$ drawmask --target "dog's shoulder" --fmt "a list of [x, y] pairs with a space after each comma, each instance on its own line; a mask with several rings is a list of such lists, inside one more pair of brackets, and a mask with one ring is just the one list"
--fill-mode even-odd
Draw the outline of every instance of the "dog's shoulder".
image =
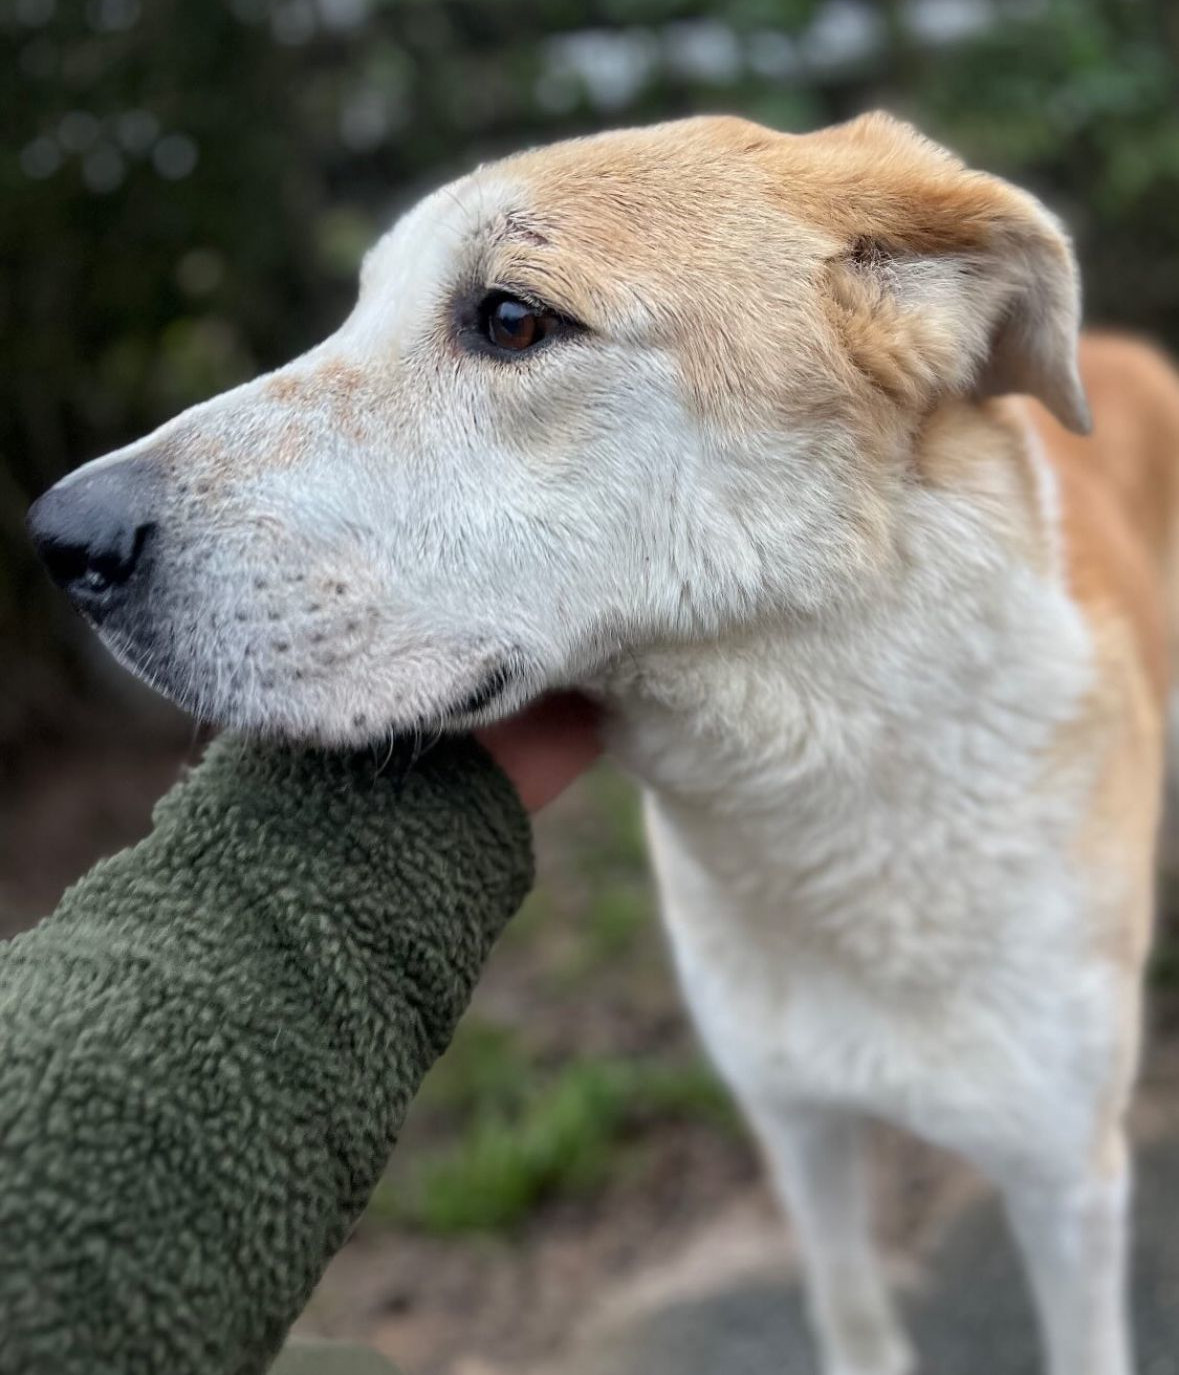
[[1033, 401], [1023, 403], [1038, 446], [1054, 474], [1059, 496], [1059, 520], [1069, 588], [1099, 632], [1118, 626], [1129, 631], [1139, 661], [1148, 678], [1151, 697], [1161, 703], [1171, 682], [1170, 643], [1179, 624], [1179, 574], [1176, 543], [1179, 532], [1179, 376], [1166, 358], [1149, 344], [1126, 336], [1093, 333], [1081, 341], [1081, 369], [1094, 417], [1093, 434], [1084, 437], [1069, 433]]

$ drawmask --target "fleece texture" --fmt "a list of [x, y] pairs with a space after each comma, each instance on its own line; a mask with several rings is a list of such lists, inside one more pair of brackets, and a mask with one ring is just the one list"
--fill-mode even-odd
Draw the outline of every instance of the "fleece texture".
[[372, 1192], [421, 1077], [448, 1042], [493, 943], [531, 885], [529, 823], [509, 782], [469, 740], [442, 744], [405, 774], [381, 772], [374, 758], [268, 748], [225, 738], [157, 808], [150, 837], [92, 870], [40, 926], [0, 948], [0, 1373], [10, 1375], [242, 1375], [265, 1370], [332, 1254], [343, 1242]]

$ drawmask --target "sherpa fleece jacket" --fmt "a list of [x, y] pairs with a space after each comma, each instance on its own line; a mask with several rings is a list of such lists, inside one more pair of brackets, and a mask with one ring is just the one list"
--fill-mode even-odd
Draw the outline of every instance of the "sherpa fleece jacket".
[[531, 885], [529, 825], [514, 791], [486, 754], [468, 740], [441, 744], [403, 777], [382, 774], [373, 758], [263, 747], [226, 737], [158, 807], [148, 839], [102, 863], [67, 893], [54, 915], [0, 949], [0, 1375], [250, 1375], [267, 1367], [333, 1253], [348, 1235], [385, 1165], [407, 1107], [426, 1070], [447, 1044], [493, 942]]

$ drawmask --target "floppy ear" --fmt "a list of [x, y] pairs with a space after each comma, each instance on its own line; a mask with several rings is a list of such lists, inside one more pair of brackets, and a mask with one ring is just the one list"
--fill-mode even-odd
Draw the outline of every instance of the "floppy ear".
[[894, 383], [907, 374], [908, 390], [983, 397], [1018, 391], [1037, 397], [1067, 428], [1083, 434], [1091, 424], [1077, 365], [1081, 294], [1072, 248], [1058, 221], [1033, 197], [994, 177], [977, 173], [900, 121], [877, 113], [827, 131], [835, 186], [828, 210], [847, 247], [832, 261], [840, 304], [849, 315], [849, 344], [867, 349], [868, 372], [885, 362]]
[[997, 257], [993, 278], [1001, 299], [998, 318], [974, 386], [980, 396], [1019, 392], [1036, 396], [1064, 426], [1077, 433], [1088, 433], [1092, 423], [1077, 364], [1077, 346], [1080, 323], [1080, 290], [1076, 266], [1070, 243], [1054, 218], [1029, 196], [1027, 214], [996, 230], [993, 250]]

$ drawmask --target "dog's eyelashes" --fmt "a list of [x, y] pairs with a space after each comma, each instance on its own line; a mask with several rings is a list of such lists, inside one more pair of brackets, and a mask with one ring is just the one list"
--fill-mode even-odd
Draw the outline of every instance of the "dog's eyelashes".
[[542, 342], [559, 325], [559, 318], [555, 313], [504, 292], [494, 292], [484, 298], [480, 308], [481, 329], [487, 340], [498, 349], [509, 352], [522, 352]]

